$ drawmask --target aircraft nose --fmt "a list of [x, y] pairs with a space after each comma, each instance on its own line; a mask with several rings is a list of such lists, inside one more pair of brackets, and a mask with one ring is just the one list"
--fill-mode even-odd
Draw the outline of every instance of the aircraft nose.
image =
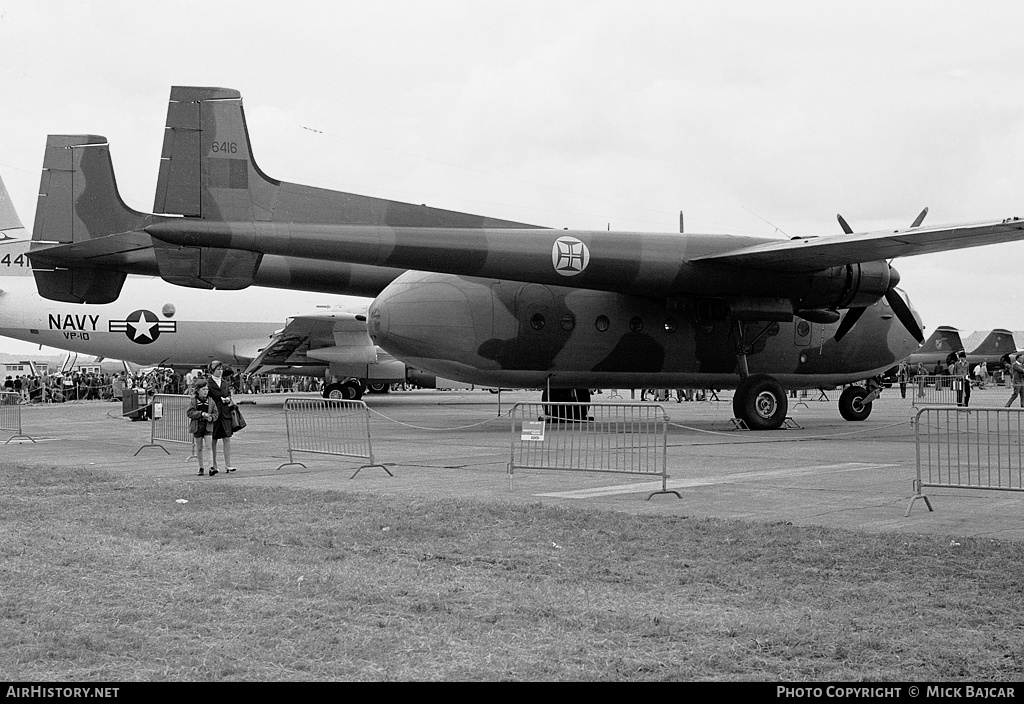
[[481, 333], [474, 326], [473, 306], [466, 288], [474, 288], [456, 277], [418, 272], [406, 272], [381, 292], [368, 309], [368, 331], [373, 342], [397, 357], [460, 360], [474, 353]]
[[373, 301], [368, 311], [369, 325], [369, 333], [373, 342], [378, 345], [382, 345], [387, 338], [390, 318], [387, 303], [379, 298]]

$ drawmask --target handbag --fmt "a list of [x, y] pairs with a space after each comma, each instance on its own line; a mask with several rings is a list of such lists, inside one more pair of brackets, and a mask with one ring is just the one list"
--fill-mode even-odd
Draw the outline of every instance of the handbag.
[[231, 426], [232, 432], [237, 432], [246, 427], [246, 422], [237, 406], [233, 406], [231, 410]]

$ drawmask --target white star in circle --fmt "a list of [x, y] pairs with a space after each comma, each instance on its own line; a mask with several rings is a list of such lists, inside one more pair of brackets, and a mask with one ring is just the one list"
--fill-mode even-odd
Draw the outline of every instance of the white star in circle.
[[158, 329], [159, 324], [157, 320], [149, 321], [144, 313], [140, 312], [138, 316], [138, 320], [126, 320], [127, 325], [134, 331], [131, 339], [137, 340], [143, 337], [148, 337], [151, 341], [155, 338], [153, 330]]

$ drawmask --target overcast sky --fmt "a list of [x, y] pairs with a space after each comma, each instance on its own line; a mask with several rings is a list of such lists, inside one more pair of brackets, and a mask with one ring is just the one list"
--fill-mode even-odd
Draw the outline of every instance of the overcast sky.
[[[777, 237], [839, 233], [838, 212], [858, 231], [904, 227], [927, 205], [929, 225], [1024, 216], [1024, 4], [1017, 2], [685, 2], [678, 0], [425, 0], [292, 2], [0, 0], [0, 113], [5, 137], [0, 148], [0, 172], [26, 226], [31, 227], [47, 133], [93, 133], [108, 137], [121, 195], [135, 209], [151, 212], [170, 86], [217, 85], [242, 91], [256, 161], [274, 178], [557, 227], [675, 231], [683, 209], [688, 232], [729, 232]], [[1024, 242], [897, 260], [902, 285], [923, 317], [927, 333], [943, 323], [968, 331], [1001, 327], [1024, 330]], [[0, 341], [0, 352], [20, 345]]]

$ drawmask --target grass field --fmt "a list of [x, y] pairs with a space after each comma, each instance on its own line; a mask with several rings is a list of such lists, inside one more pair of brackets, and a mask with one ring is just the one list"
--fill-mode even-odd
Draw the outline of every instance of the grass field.
[[417, 502], [355, 493], [253, 488], [226, 482], [158, 482], [87, 469], [73, 470], [0, 464], [0, 678], [11, 680], [94, 681], [185, 680], [540, 680], [1024, 681], [1024, 547], [1021, 543], [898, 534], [884, 535], [746, 522], [645, 516], [521, 504], [445, 500]]

